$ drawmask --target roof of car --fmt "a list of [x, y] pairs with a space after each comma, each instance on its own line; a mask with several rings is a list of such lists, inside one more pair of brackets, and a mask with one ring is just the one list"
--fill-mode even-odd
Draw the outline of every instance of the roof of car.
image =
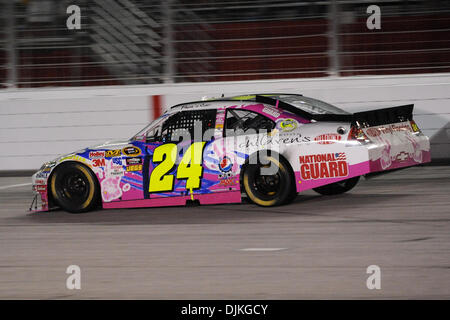
[[218, 107], [213, 104], [213, 102], [233, 102], [237, 101], [250, 102], [260, 102], [256, 97], [269, 97], [273, 99], [277, 99], [278, 97], [290, 95], [293, 96], [297, 96], [301, 97], [303, 95], [297, 94], [275, 93], [268, 94], [264, 93], [262, 94], [253, 94], [233, 96], [229, 97], [213, 98], [197, 101], [187, 102], [175, 105], [170, 108], [171, 110], [176, 109], [180, 109], [183, 107], [189, 107], [189, 109], [198, 108], [204, 108], [208, 107], [213, 108]]
[[[172, 107], [167, 113], [170, 113], [186, 109], [189, 110], [214, 109], [224, 107], [224, 106], [221, 102], [229, 102], [233, 103], [240, 101], [243, 103], [240, 107], [244, 107], [249, 104], [254, 103], [258, 103], [268, 105], [288, 111], [309, 120], [336, 121], [348, 121], [352, 120], [352, 114], [329, 104], [316, 99], [309, 98], [299, 94], [273, 93], [265, 93], [261, 94], [252, 94], [218, 98], [179, 104]], [[313, 100], [318, 104], [323, 104], [328, 105], [329, 112], [325, 112], [318, 107], [314, 106], [307, 108], [304, 100]]]

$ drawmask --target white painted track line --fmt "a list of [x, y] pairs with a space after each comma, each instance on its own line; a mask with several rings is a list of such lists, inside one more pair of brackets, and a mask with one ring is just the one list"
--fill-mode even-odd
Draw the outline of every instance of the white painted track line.
[[265, 251], [279, 251], [288, 249], [286, 248], [242, 248], [244, 249], [240, 249], [240, 251], [260, 251], [258, 252]]

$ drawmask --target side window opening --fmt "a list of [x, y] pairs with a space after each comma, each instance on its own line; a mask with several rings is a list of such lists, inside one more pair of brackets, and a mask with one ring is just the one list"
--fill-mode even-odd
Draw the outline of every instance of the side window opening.
[[[216, 115], [217, 110], [213, 109], [206, 110], [201, 110], [181, 111], [173, 115], [163, 124], [162, 128], [161, 137], [163, 142], [179, 142], [179, 137], [189, 134], [191, 140], [202, 140], [206, 131], [215, 127]], [[201, 134], [201, 136], [197, 135]]]
[[247, 110], [233, 109], [227, 109], [226, 121], [225, 126], [225, 136], [244, 134], [249, 130], [256, 132], [263, 131], [269, 132], [274, 129], [275, 123], [270, 119], [256, 112]]

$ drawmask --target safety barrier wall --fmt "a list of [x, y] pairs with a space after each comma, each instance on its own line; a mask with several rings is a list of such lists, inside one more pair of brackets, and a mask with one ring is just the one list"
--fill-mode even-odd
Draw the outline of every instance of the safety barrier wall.
[[324, 100], [350, 111], [356, 111], [414, 103], [414, 116], [418, 124], [432, 140], [432, 159], [450, 159], [450, 74], [440, 74], [389, 76], [375, 76], [286, 80], [227, 82], [107, 87], [1, 90], [0, 96], [0, 170], [25, 170], [39, 168], [43, 162], [53, 159], [58, 155], [67, 153], [108, 140], [119, 140], [130, 137], [151, 121], [160, 112], [158, 100], [162, 101], [163, 109], [178, 103], [199, 100], [204, 96], [215, 97], [248, 93], [280, 92], [299, 93]]

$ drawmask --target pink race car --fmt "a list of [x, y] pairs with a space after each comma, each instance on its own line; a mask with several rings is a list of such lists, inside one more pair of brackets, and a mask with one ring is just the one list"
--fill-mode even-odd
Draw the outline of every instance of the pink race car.
[[325, 102], [295, 94], [259, 94], [185, 103], [173, 107], [130, 139], [120, 142], [109, 142], [66, 155], [46, 163], [32, 177], [35, 195], [31, 208], [36, 211], [45, 211], [57, 207], [75, 213], [91, 210], [97, 207], [110, 208], [125, 208], [185, 205], [190, 202], [212, 204], [240, 202], [245, 196], [260, 206], [276, 206], [292, 201], [298, 193], [310, 189], [324, 195], [339, 194], [351, 190], [363, 175], [430, 162], [430, 140], [423, 135], [412, 118], [413, 105], [408, 105], [351, 114]]

